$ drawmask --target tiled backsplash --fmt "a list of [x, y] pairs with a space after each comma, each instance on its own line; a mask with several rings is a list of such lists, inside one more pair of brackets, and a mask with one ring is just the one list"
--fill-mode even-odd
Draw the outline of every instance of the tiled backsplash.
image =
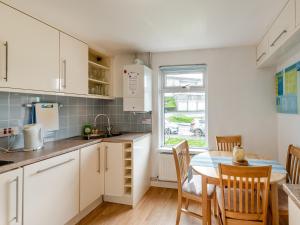
[[[112, 127], [114, 132], [151, 132], [152, 127], [148, 124], [143, 124], [143, 120], [147, 119], [151, 119], [151, 113], [139, 113], [123, 112], [123, 98], [117, 98], [113, 100], [104, 100], [76, 97], [72, 97], [48, 95], [39, 95], [19, 93], [0, 92], [0, 128], [13, 127], [19, 126], [20, 130], [20, 134], [15, 141], [14, 148], [23, 147], [24, 144], [22, 130], [23, 125], [28, 124], [30, 109], [23, 106], [25, 104], [37, 101], [38, 97], [41, 102], [57, 102], [63, 105], [59, 110], [59, 122], [60, 130], [47, 134], [46, 140], [56, 140], [80, 135], [83, 125], [88, 123], [93, 124], [94, 119], [97, 114], [102, 113], [108, 114], [110, 118]], [[105, 118], [101, 117], [97, 120], [97, 126], [102, 130], [107, 126], [107, 122]], [[9, 140], [6, 138], [0, 138], [0, 147], [6, 148]]]

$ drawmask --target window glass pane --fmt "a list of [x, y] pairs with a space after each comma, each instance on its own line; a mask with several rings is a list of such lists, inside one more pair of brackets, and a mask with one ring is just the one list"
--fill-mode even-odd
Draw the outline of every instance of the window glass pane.
[[188, 140], [190, 147], [194, 148], [207, 147], [206, 129], [205, 114], [205, 92], [197, 93], [188, 93], [165, 93], [163, 97], [164, 99], [164, 146], [172, 146], [176, 144], [185, 139]]
[[199, 73], [183, 74], [164, 74], [165, 78], [165, 86], [168, 87], [175, 87], [192, 86], [198, 86], [202, 87], [204, 85], [203, 78], [203, 73], [201, 72], [197, 72]]

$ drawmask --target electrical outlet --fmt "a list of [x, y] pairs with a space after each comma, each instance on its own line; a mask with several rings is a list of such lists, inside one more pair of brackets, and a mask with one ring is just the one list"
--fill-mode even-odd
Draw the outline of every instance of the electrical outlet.
[[0, 137], [4, 137], [15, 136], [19, 134], [20, 133], [20, 129], [17, 127], [10, 127], [8, 128], [0, 128]]

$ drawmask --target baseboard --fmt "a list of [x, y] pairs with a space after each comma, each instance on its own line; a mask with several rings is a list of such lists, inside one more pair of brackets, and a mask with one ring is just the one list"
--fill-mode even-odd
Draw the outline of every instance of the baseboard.
[[75, 225], [81, 220], [85, 217], [97, 207], [101, 204], [103, 203], [103, 201], [102, 197], [100, 197], [85, 209], [80, 212], [79, 213], [78, 215], [73, 218], [68, 222], [64, 225]]
[[104, 199], [105, 202], [110, 202], [115, 203], [128, 205], [132, 205], [133, 201], [132, 203], [132, 196], [123, 196], [117, 197], [119, 196], [113, 196], [105, 195], [103, 199]]
[[151, 182], [151, 186], [156, 187], [166, 188], [177, 189], [177, 182], [169, 181], [153, 180]]

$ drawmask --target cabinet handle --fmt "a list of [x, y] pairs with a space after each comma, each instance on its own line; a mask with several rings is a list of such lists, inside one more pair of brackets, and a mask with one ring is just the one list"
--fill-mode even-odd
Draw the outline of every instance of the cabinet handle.
[[270, 46], [273, 47], [274, 47], [276, 43], [283, 35], [287, 33], [287, 30], [283, 30], [275, 39]]
[[8, 42], [4, 42], [4, 44], [3, 44], [5, 47], [5, 76], [3, 78], [7, 83], [8, 79]]
[[15, 201], [16, 207], [15, 209], [16, 215], [12, 220], [15, 220], [17, 224], [19, 221], [19, 176], [18, 176], [11, 182], [16, 182], [16, 203]]
[[256, 61], [259, 62], [260, 61], [262, 57], [266, 55], [266, 52], [263, 52], [257, 59]]
[[67, 64], [66, 60], [64, 60], [62, 61], [63, 67], [63, 80], [64, 78], [63, 86], [61, 86], [65, 89], [67, 87], [66, 78], [67, 74], [65, 73], [67, 73], [66, 64]]
[[107, 151], [108, 147], [106, 145], [105, 147], [105, 169], [107, 172], [108, 168], [107, 155]]
[[98, 170], [97, 171], [100, 175], [100, 165], [101, 161], [100, 156], [101, 158], [100, 151], [100, 146], [98, 149]]
[[49, 167], [41, 170], [39, 170], [35, 173], [39, 174], [45, 172], [49, 170], [60, 166], [68, 163], [75, 160], [76, 159], [70, 159], [66, 161], [65, 162], [59, 163], [55, 165]]

